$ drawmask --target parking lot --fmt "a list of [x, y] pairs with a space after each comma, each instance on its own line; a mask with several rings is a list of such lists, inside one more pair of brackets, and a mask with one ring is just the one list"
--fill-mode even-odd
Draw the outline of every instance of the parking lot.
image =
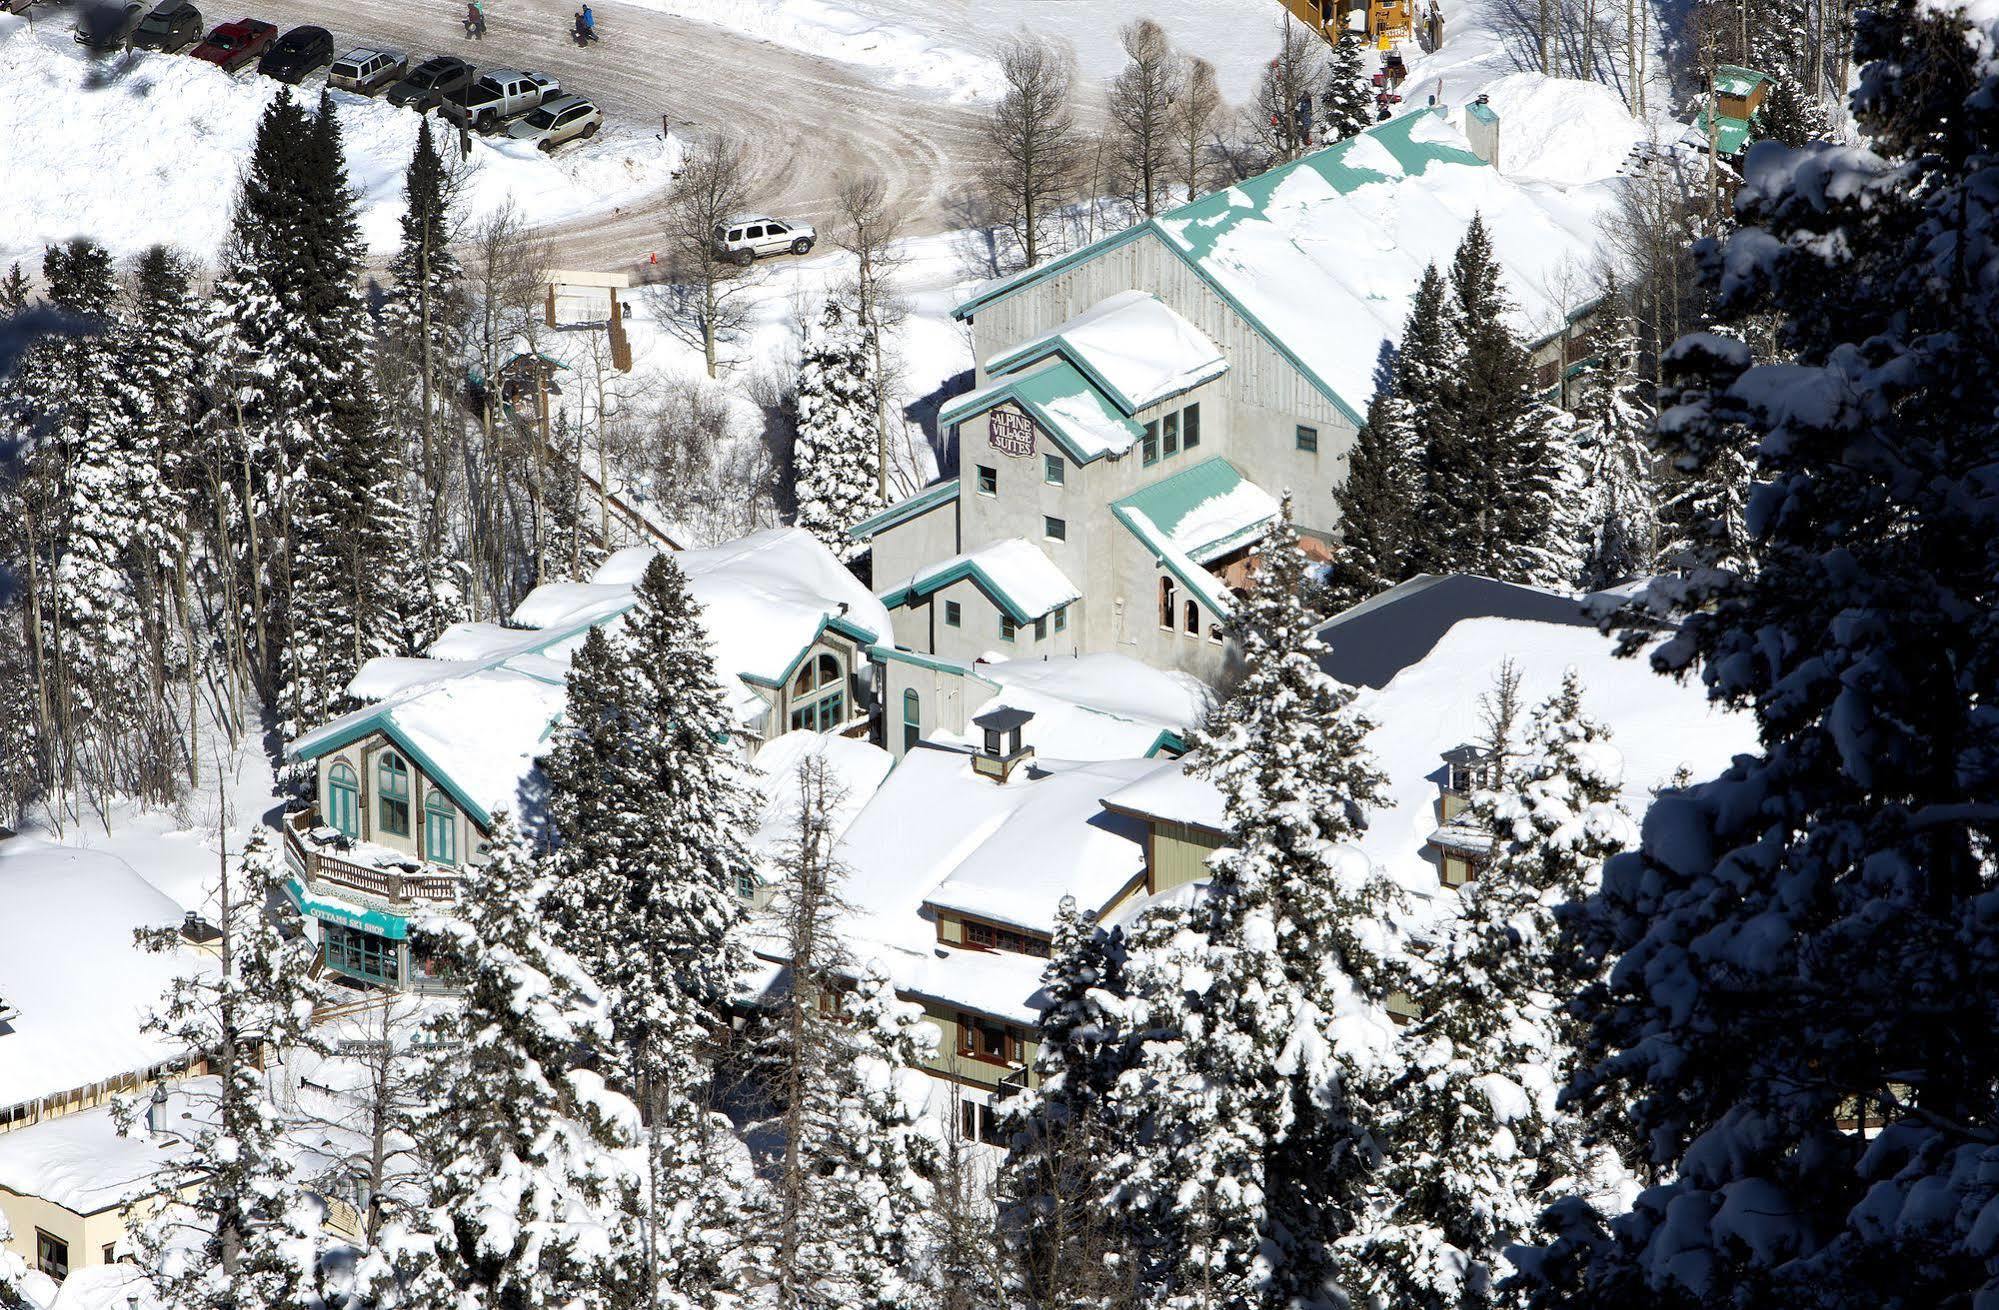
[[[614, 125], [691, 135], [721, 130], [739, 133], [748, 146], [759, 207], [824, 225], [840, 173], [853, 168], [880, 171], [917, 232], [944, 229], [948, 198], [968, 174], [980, 120], [974, 111], [886, 89], [841, 66], [709, 26], [615, 3], [595, 5], [601, 40], [581, 49], [569, 37], [575, 4], [559, 0], [487, 0], [487, 36], [477, 41], [463, 34], [463, 2], [416, 7], [399, 0], [256, 0], [225, 11], [209, 0], [202, 17], [207, 28], [241, 17], [268, 20], [284, 32], [304, 23], [327, 27], [340, 54], [357, 47], [394, 47], [416, 64], [434, 54], [458, 55], [478, 67], [538, 70], [557, 78], [565, 90], [589, 97]], [[551, 228], [558, 256], [569, 266], [625, 269], [641, 263], [658, 242], [657, 202]], [[305, 79], [309, 89], [324, 81], [323, 68]]]

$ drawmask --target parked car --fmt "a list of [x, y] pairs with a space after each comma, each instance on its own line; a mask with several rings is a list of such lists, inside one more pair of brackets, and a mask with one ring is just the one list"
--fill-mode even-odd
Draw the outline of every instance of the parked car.
[[816, 229], [808, 224], [779, 220], [763, 215], [747, 215], [731, 219], [728, 223], [716, 228], [715, 239], [719, 251], [739, 264], [748, 265], [757, 257], [788, 252], [797, 255], [807, 254], [816, 240]]
[[398, 107], [412, 107], [423, 113], [435, 108], [445, 96], [470, 84], [475, 78], [475, 69], [464, 60], [453, 56], [437, 56], [425, 61], [389, 88], [387, 95], [388, 102]]
[[330, 62], [334, 53], [332, 34], [322, 27], [308, 25], [293, 28], [272, 44], [259, 61], [258, 72], [282, 82], [297, 84], [309, 73]]
[[335, 60], [328, 69], [327, 86], [370, 97], [384, 87], [400, 81], [408, 71], [407, 58], [399, 52], [358, 47]]
[[121, 5], [117, 3], [93, 4], [85, 8], [74, 26], [74, 40], [88, 50], [101, 53], [114, 52], [125, 47], [146, 15], [145, 0], [129, 0]]
[[535, 142], [540, 150], [549, 151], [570, 140], [594, 136], [602, 124], [604, 114], [587, 99], [573, 95], [562, 95], [541, 105], [526, 116], [507, 127], [507, 134], [510, 138]]
[[440, 115], [459, 125], [486, 131], [496, 128], [504, 121], [521, 115], [560, 95], [561, 90], [556, 80], [538, 73], [495, 70], [483, 74], [475, 81], [443, 98], [439, 106]]
[[277, 37], [276, 25], [261, 20], [242, 18], [217, 26], [192, 52], [192, 58], [206, 61], [232, 73], [259, 57]]
[[198, 9], [186, 0], [165, 0], [145, 16], [134, 30], [132, 41], [133, 47], [172, 53], [177, 52], [199, 41], [204, 29], [203, 17]]

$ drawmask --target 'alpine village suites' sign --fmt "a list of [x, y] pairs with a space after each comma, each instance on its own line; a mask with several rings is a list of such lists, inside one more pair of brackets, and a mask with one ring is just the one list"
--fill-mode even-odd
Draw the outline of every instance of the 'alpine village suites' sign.
[[1012, 457], [1031, 457], [1035, 449], [1035, 426], [1027, 415], [1009, 406], [1001, 406], [990, 411], [988, 418], [988, 440], [992, 448]]

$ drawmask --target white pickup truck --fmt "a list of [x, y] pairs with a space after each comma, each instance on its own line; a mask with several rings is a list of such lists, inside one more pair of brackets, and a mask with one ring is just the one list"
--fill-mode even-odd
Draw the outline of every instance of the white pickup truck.
[[440, 114], [460, 127], [467, 126], [482, 131], [490, 131], [560, 95], [562, 90], [556, 80], [538, 73], [507, 70], [494, 70], [484, 73], [466, 87], [445, 97], [439, 107]]

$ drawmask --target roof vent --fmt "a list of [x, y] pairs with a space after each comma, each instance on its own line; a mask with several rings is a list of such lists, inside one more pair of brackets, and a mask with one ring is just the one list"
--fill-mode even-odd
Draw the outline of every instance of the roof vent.
[[972, 722], [983, 734], [982, 745], [973, 758], [974, 769], [979, 774], [1001, 784], [1008, 782], [1016, 771], [1032, 764], [1034, 749], [1022, 743], [1022, 729], [1033, 717], [1032, 712], [1012, 707], [1001, 706], [974, 717]]
[[1497, 112], [1490, 106], [1488, 95], [1480, 94], [1466, 109], [1465, 130], [1467, 140], [1475, 156], [1496, 169], [1500, 168], [1499, 143], [1500, 121]]

